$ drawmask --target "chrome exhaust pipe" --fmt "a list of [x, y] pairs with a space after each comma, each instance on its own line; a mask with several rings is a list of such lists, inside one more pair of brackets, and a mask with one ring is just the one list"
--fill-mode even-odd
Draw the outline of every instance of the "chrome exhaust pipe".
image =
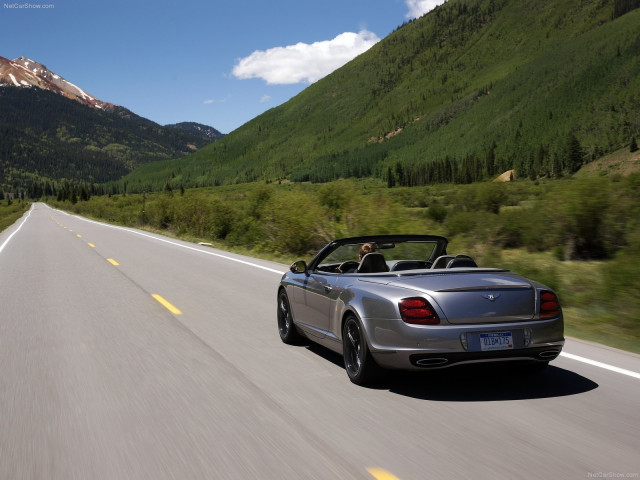
[[448, 359], [444, 358], [424, 358], [426, 359], [421, 359], [416, 361], [416, 364], [423, 366], [429, 367], [432, 366], [439, 366], [448, 363]]
[[553, 350], [555, 351], [544, 351], [539, 353], [537, 357], [544, 359], [552, 359], [556, 358], [559, 354], [560, 352]]

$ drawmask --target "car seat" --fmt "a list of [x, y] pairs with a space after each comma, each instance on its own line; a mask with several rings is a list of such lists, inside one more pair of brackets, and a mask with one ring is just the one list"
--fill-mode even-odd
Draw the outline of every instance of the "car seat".
[[363, 257], [357, 270], [357, 273], [375, 273], [388, 272], [389, 269], [383, 254], [376, 252], [372, 252], [363, 256]]
[[443, 255], [441, 256], [440, 256], [436, 259], [431, 267], [433, 269], [437, 269], [446, 268], [448, 263], [455, 258], [451, 255]]

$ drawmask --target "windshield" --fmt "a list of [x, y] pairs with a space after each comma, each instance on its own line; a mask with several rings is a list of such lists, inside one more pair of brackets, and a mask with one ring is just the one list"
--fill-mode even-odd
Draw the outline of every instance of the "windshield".
[[[387, 262], [391, 262], [402, 260], [433, 261], [432, 255], [437, 246], [437, 242], [433, 241], [403, 241], [401, 242], [371, 243], [372, 251], [378, 252], [383, 254]], [[338, 264], [348, 261], [353, 261], [358, 262], [360, 249], [365, 244], [364, 242], [351, 244], [341, 245], [331, 252], [324, 258], [320, 260], [318, 267], [320, 268]]]

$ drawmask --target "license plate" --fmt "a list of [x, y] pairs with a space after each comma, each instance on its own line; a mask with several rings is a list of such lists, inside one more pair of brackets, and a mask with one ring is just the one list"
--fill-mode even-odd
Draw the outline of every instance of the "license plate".
[[480, 333], [480, 343], [481, 351], [504, 350], [513, 348], [513, 341], [511, 332], [495, 332], [491, 333]]

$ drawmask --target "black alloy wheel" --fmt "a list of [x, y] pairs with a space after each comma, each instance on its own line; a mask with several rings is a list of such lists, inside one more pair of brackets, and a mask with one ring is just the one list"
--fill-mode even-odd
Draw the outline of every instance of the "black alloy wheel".
[[301, 338], [293, 322], [289, 300], [285, 290], [281, 289], [278, 295], [278, 302], [277, 315], [279, 334], [282, 341], [287, 344], [296, 344]]
[[343, 328], [343, 353], [346, 371], [352, 383], [359, 385], [363, 385], [375, 382], [381, 377], [382, 370], [372, 357], [367, 344], [362, 327], [358, 319], [351, 314], [345, 321]]

